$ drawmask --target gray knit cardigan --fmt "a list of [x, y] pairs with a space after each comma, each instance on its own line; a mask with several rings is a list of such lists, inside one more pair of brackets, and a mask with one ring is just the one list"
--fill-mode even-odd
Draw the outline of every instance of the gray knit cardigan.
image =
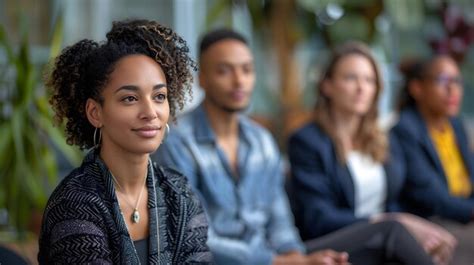
[[[39, 249], [38, 260], [40, 264], [140, 264], [139, 259], [121, 213], [115, 192], [110, 172], [97, 154], [97, 150], [91, 150], [85, 158], [81, 166], [70, 173], [58, 186], [52, 194], [45, 209], [39, 243]], [[206, 244], [207, 236], [207, 220], [199, 201], [188, 185], [185, 177], [176, 171], [155, 166], [150, 162], [148, 166], [147, 185], [148, 191], [149, 225], [149, 264], [212, 264], [212, 256]]]

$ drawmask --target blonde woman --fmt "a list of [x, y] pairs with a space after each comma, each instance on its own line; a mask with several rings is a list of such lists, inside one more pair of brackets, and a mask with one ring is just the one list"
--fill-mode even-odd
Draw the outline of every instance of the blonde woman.
[[318, 94], [314, 119], [289, 138], [288, 149], [291, 166], [294, 207], [296, 222], [304, 239], [316, 238], [358, 222], [378, 222], [382, 220], [397, 220], [406, 226], [438, 264], [445, 264], [449, 261], [456, 241], [448, 232], [434, 224], [409, 214], [399, 213], [398, 199], [404, 187], [405, 181], [404, 164], [399, 159], [401, 151], [394, 138], [387, 135], [377, 126], [377, 100], [382, 90], [382, 82], [376, 61], [365, 44], [350, 42], [337, 48], [331, 58], [317, 88]]

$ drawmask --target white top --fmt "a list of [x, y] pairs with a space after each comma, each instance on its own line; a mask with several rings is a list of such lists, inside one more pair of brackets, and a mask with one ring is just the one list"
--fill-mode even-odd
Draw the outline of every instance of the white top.
[[354, 185], [355, 197], [355, 217], [366, 218], [379, 213], [384, 212], [387, 193], [386, 175], [382, 164], [374, 161], [370, 156], [361, 153], [357, 151], [351, 151], [348, 155], [347, 159], [349, 171], [350, 171]]

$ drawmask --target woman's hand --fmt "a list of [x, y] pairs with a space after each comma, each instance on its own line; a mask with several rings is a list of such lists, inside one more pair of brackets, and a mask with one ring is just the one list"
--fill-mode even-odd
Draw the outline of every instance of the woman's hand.
[[338, 252], [331, 250], [321, 250], [323, 251], [318, 251], [310, 254], [307, 256], [308, 262], [307, 264], [322, 265], [346, 265], [350, 264], [348, 261], [348, 254], [345, 252]]
[[428, 254], [432, 257], [435, 264], [442, 265], [449, 264], [450, 261], [455, 248], [457, 244], [457, 241], [453, 235], [442, 227], [429, 221], [414, 215], [406, 213], [385, 213], [372, 218], [372, 221], [377, 222], [381, 220], [396, 220], [403, 224], [412, 234], [423, 247]]
[[338, 252], [331, 250], [323, 250], [311, 253], [308, 255], [304, 255], [298, 252], [292, 252], [285, 254], [276, 256], [273, 262], [273, 265], [287, 264], [304, 265], [349, 265], [348, 258], [348, 254], [344, 252]]

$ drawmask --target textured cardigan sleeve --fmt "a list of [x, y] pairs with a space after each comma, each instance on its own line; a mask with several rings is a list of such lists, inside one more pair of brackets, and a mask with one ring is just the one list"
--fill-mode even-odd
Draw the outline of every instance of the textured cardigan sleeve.
[[104, 223], [101, 218], [101, 207], [94, 202], [94, 196], [85, 193], [78, 196], [70, 191], [67, 193], [52, 197], [44, 214], [44, 218], [41, 235], [40, 236], [38, 260], [40, 264], [112, 264], [108, 239]]
[[184, 232], [184, 238], [182, 247], [181, 264], [213, 264], [213, 258], [208, 246], [207, 245], [207, 240], [208, 224], [206, 215], [197, 196], [192, 191], [184, 176], [181, 176], [184, 181], [183, 187], [184, 191], [183, 196], [186, 201], [187, 216], [186, 220], [187, 220]]

